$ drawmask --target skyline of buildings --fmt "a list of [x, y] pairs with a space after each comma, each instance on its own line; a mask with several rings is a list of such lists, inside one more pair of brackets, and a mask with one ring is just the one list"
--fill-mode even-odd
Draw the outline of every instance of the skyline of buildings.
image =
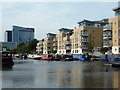
[[[92, 47], [93, 47], [93, 51], [97, 51], [100, 52], [100, 48], [102, 47], [106, 47], [110, 50], [108, 51], [111, 52], [114, 54], [120, 54], [120, 22], [120, 2], [117, 4], [119, 5], [118, 7], [113, 9], [114, 13], [115, 11], [115, 18], [103, 19], [99, 21], [95, 21], [85, 20], [78, 22], [79, 26], [78, 28], [74, 28], [72, 31], [74, 32], [69, 36], [67, 36], [67, 33], [70, 33], [70, 30], [65, 28], [59, 29], [60, 33], [55, 36], [54, 39], [51, 40], [52, 43], [55, 38], [56, 42], [49, 47], [54, 47], [54, 49], [56, 52], [56, 54], [83, 54], [88, 53], [88, 48], [89, 42]], [[50, 48], [49, 51], [50, 52], [52, 53], [52, 51]], [[43, 54], [51, 54], [49, 53], [44, 53], [43, 51]], [[44, 46], [47, 48], [48, 48], [48, 46]], [[39, 50], [36, 51], [39, 52]], [[38, 45], [37, 48], [39, 47]], [[44, 52], [44, 47], [43, 50]], [[44, 44], [44, 41], [43, 42]]]
[[23, 27], [21, 26], [15, 26], [15, 24], [10, 32], [10, 30], [8, 31], [9, 30], [5, 31], [5, 42], [2, 42], [2, 46], [7, 48], [8, 49], [12, 50], [14, 48], [21, 43], [25, 43], [26, 44], [30, 43], [30, 41], [34, 39], [34, 28]]

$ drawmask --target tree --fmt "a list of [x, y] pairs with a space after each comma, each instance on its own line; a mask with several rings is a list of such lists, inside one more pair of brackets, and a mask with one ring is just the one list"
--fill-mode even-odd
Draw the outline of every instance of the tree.
[[110, 49], [106, 47], [101, 47], [100, 50], [101, 53], [105, 54], [105, 52], [106, 52]]
[[24, 53], [22, 54], [29, 53], [34, 53], [36, 50], [36, 46], [38, 42], [37, 39], [32, 40], [29, 44], [20, 43], [17, 47], [12, 50], [13, 53]]

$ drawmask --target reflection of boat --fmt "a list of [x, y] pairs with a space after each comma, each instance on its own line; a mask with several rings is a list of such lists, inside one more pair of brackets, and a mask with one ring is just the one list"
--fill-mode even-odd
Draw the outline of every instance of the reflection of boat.
[[42, 55], [34, 54], [29, 54], [27, 57], [30, 59], [41, 59]]
[[44, 60], [53, 60], [53, 56], [51, 55], [43, 55], [41, 59]]
[[10, 51], [2, 51], [2, 66], [8, 67], [12, 67], [14, 64], [13, 60], [12, 59], [12, 55]]

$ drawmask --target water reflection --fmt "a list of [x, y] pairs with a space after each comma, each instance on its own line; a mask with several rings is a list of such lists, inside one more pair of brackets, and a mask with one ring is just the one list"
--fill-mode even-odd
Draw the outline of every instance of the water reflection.
[[20, 61], [15, 61], [15, 65], [11, 71], [3, 71], [3, 76], [2, 74], [3, 80], [3, 87], [16, 88], [26, 88], [24, 87], [31, 88], [118, 88], [118, 73], [120, 69], [119, 68], [105, 67], [101, 64], [97, 63], [83, 62], [47, 62], [41, 61], [23, 60], [22, 61], [18, 60]]

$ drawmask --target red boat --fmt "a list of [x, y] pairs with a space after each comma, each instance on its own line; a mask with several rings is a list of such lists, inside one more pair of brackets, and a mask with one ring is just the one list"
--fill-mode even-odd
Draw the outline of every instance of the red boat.
[[53, 56], [51, 55], [43, 55], [41, 59], [44, 60], [53, 60]]

